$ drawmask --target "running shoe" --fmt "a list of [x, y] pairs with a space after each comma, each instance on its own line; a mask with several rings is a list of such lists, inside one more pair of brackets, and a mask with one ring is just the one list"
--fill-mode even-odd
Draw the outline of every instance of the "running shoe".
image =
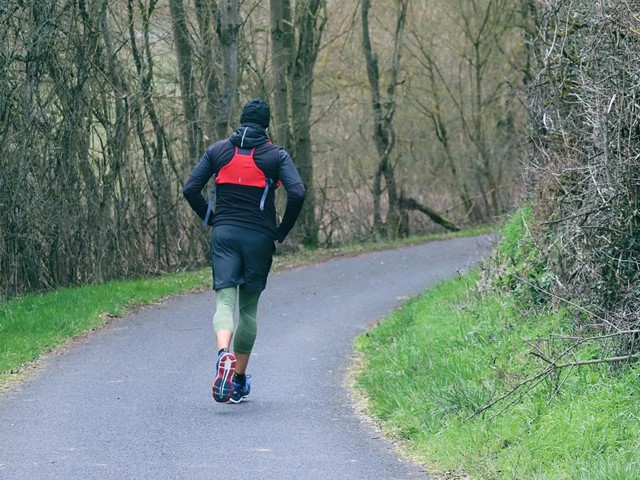
[[249, 382], [250, 375], [246, 375], [245, 382], [244, 384], [237, 383], [232, 380], [233, 392], [229, 401], [234, 404], [241, 403], [242, 399], [248, 397], [250, 393], [250, 380]]
[[228, 352], [224, 352], [219, 355], [216, 365], [217, 374], [212, 386], [213, 397], [216, 402], [225, 403], [229, 401], [233, 394], [234, 389], [232, 379], [236, 365], [236, 360], [234, 355]]

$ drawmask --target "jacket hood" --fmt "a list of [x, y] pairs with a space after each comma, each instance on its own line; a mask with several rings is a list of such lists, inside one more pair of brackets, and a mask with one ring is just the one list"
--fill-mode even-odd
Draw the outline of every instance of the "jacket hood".
[[247, 123], [242, 123], [230, 137], [230, 141], [235, 145], [242, 148], [252, 148], [263, 144], [269, 141], [269, 138], [264, 127], [257, 124]]

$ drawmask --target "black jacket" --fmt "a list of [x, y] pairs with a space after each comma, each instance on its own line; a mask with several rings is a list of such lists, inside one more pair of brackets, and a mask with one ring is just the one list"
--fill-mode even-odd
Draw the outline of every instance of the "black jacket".
[[275, 187], [269, 190], [264, 206], [264, 210], [260, 210], [260, 201], [264, 192], [263, 188], [231, 184], [221, 184], [216, 186], [216, 195], [214, 212], [209, 217], [208, 225], [235, 225], [253, 229], [265, 233], [275, 240], [282, 242], [294, 225], [301, 211], [306, 192], [297, 170], [288, 153], [281, 147], [271, 144], [264, 128], [256, 124], [243, 124], [227, 139], [219, 141], [210, 146], [190, 174], [183, 188], [183, 193], [193, 210], [204, 220], [208, 209], [208, 203], [202, 194], [202, 190], [211, 178], [232, 159], [236, 146], [248, 149], [255, 148], [254, 159], [256, 164], [272, 182], [274, 187], [280, 180], [287, 193], [287, 202], [285, 212], [279, 227], [277, 223], [274, 197]]

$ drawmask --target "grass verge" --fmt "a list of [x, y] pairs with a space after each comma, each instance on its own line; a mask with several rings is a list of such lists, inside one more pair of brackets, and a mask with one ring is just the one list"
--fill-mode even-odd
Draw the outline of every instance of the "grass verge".
[[[380, 421], [387, 433], [400, 440], [403, 449], [441, 478], [628, 480], [640, 478], [640, 372], [636, 367], [615, 371], [604, 365], [581, 367], [547, 379], [522, 398], [511, 396], [480, 415], [474, 416], [475, 411], [543, 369], [541, 362], [530, 353], [523, 339], [535, 340], [551, 333], [570, 332], [570, 321], [561, 312], [535, 314], [535, 318], [522, 316], [511, 298], [499, 293], [479, 295], [475, 291], [477, 272], [443, 283], [410, 301], [376, 328], [358, 337], [356, 347], [363, 358], [355, 384], [368, 398], [368, 412]], [[577, 358], [594, 356], [593, 345], [575, 353]], [[516, 400], [508, 409], [503, 407]]]
[[40, 295], [32, 294], [19, 298], [0, 302], [0, 383], [10, 380], [12, 375], [19, 374], [22, 365], [61, 345], [68, 339], [102, 325], [109, 317], [121, 317], [128, 307], [145, 305], [155, 302], [164, 297], [204, 286], [210, 279], [210, 272], [204, 270], [196, 272], [172, 274], [157, 278], [132, 280], [127, 282], [115, 281], [102, 284], [73, 288], [66, 288]]

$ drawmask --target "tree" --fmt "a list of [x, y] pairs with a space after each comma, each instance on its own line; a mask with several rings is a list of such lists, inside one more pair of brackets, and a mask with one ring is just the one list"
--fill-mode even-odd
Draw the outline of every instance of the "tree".
[[182, 0], [169, 0], [170, 9], [176, 48], [178, 68], [178, 77], [180, 81], [181, 96], [187, 134], [187, 145], [190, 158], [198, 158], [203, 149], [203, 141], [199, 119], [198, 100], [196, 93], [194, 74], [193, 48], [188, 26], [187, 14]]
[[525, 14], [521, 2], [514, 3], [507, 0], [455, 0], [433, 20], [435, 25], [446, 22], [452, 27], [449, 34], [425, 28], [414, 28], [409, 42], [411, 53], [425, 73], [415, 80], [414, 86], [419, 92], [411, 98], [418, 112], [432, 124], [435, 136], [441, 147], [442, 156], [462, 205], [472, 223], [482, 223], [502, 213], [508, 205], [503, 193], [509, 185], [512, 172], [517, 169], [518, 147], [516, 122], [522, 108], [518, 108], [515, 92], [521, 88], [522, 74], [526, 60], [526, 52], [521, 31]]
[[[393, 37], [393, 46], [390, 64], [389, 81], [386, 90], [386, 99], [381, 93], [379, 64], [377, 55], [373, 49], [369, 24], [370, 0], [363, 0], [361, 9], [362, 41], [367, 70], [367, 76], [370, 88], [373, 119], [373, 138], [378, 156], [378, 161], [373, 184], [373, 199], [374, 229], [376, 233], [384, 238], [408, 234], [407, 210], [419, 210], [447, 229], [456, 230], [456, 226], [434, 210], [422, 205], [414, 199], [405, 197], [398, 189], [394, 164], [391, 160], [396, 141], [396, 134], [394, 126], [394, 118], [397, 106], [397, 88], [400, 83], [399, 78], [407, 13], [409, 0], [396, 0], [396, 19]], [[385, 192], [388, 205], [388, 212], [385, 223], [382, 218], [382, 199]]]
[[[203, 129], [208, 138], [223, 138], [229, 134], [229, 127], [236, 104], [238, 75], [239, 2], [231, 0], [209, 1], [195, 0], [194, 10], [199, 29], [199, 37], [195, 39], [189, 28], [191, 10], [186, 8], [182, 0], [170, 0], [170, 9], [175, 40], [177, 61], [185, 126], [187, 133], [187, 145], [190, 158], [195, 159], [201, 155], [204, 147]], [[205, 105], [204, 112], [199, 111], [201, 103]], [[217, 66], [222, 63], [221, 71]]]
[[307, 189], [307, 195], [300, 219], [303, 243], [314, 247], [318, 242], [318, 229], [315, 213], [316, 204], [311, 145], [311, 117], [314, 74], [313, 70], [321, 43], [322, 34], [327, 21], [326, 0], [297, 0], [292, 11], [291, 0], [271, 0], [271, 15], [272, 59], [274, 84], [274, 129], [279, 142], [291, 153]]
[[[363, 48], [367, 66], [367, 75], [371, 91], [371, 97], [373, 116], [373, 138], [379, 158], [374, 178], [373, 192], [374, 212], [374, 230], [385, 238], [390, 234], [395, 237], [398, 233], [400, 217], [399, 200], [395, 178], [395, 173], [390, 158], [395, 142], [395, 132], [393, 126], [393, 119], [396, 109], [396, 89], [398, 85], [398, 78], [408, 0], [396, 0], [397, 12], [393, 51], [391, 62], [390, 79], [386, 90], [387, 94], [386, 102], [382, 97], [380, 89], [380, 73], [377, 55], [373, 52], [369, 24], [369, 13], [371, 6], [371, 0], [363, 0], [361, 10]], [[388, 213], [386, 225], [383, 226], [381, 201], [383, 193], [382, 179], [385, 180], [388, 203]]]
[[0, 7], [0, 36], [5, 46], [0, 54], [0, 68], [4, 80], [0, 86], [0, 210], [0, 295], [6, 296], [161, 271], [192, 260], [181, 247], [197, 244], [195, 230], [188, 227], [192, 219], [175, 208], [181, 200], [181, 174], [167, 124], [174, 116], [171, 95], [175, 82], [157, 82], [156, 69], [159, 51], [168, 51], [162, 25], [154, 24], [156, 1], [128, 1], [124, 13], [106, 0], [87, 2], [40, 0], [32, 2], [7, 1]]
[[[207, 137], [223, 138], [228, 135], [237, 101], [237, 89], [239, 73], [238, 58], [240, 23], [240, 2], [231, 0], [211, 1], [195, 0], [195, 11], [199, 26], [201, 50], [199, 54], [202, 79], [203, 96], [206, 106], [203, 123]], [[219, 66], [222, 62], [222, 72], [219, 74]]]

